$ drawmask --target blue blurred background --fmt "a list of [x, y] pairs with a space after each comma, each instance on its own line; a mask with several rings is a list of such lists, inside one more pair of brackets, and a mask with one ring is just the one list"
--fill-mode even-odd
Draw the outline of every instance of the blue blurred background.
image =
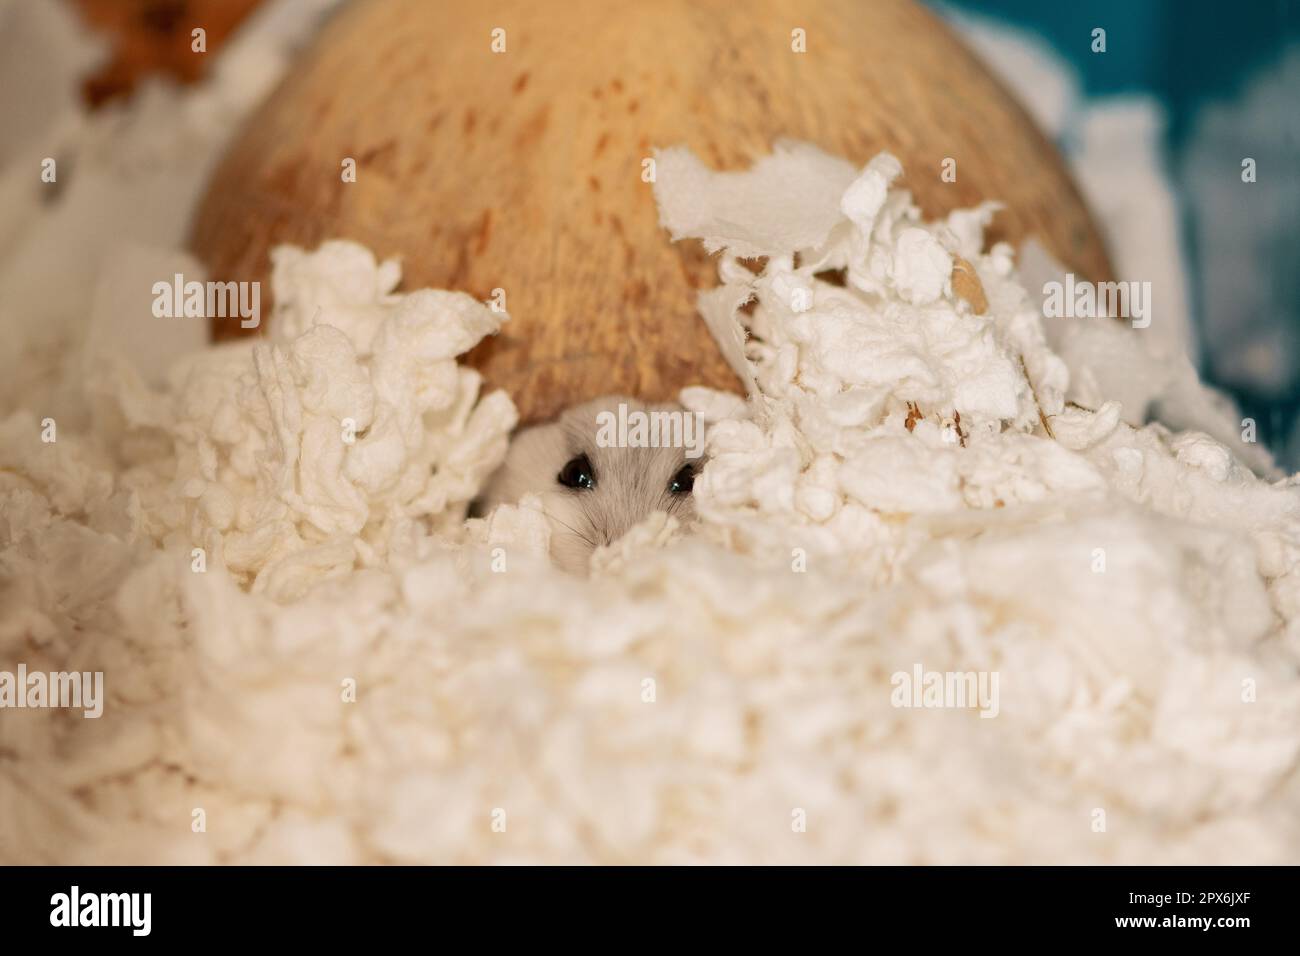
[[[1185, 350], [1206, 380], [1228, 393], [1257, 425], [1259, 438], [1291, 472], [1300, 469], [1300, 74], [1300, 3], [1295, 0], [1099, 0], [1071, 4], [1034, 0], [951, 0], [930, 5], [949, 18], [1022, 99], [1062, 148], [1103, 226], [1121, 279], [1152, 279], [1165, 308], [1156, 314], [1165, 343]], [[1242, 182], [1242, 162], [1255, 161], [1255, 183]], [[1105, 53], [1093, 51], [1095, 28], [1105, 29]]]

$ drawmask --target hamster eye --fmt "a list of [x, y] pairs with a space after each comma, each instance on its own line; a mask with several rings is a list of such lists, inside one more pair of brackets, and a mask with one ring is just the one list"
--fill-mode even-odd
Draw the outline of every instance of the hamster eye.
[[582, 454], [568, 461], [557, 476], [558, 483], [569, 488], [580, 489], [591, 489], [595, 487], [596, 481], [594, 470], [586, 454]]
[[695, 474], [694, 467], [690, 464], [686, 464], [670, 479], [668, 486], [669, 493], [675, 495], [685, 495], [691, 493]]

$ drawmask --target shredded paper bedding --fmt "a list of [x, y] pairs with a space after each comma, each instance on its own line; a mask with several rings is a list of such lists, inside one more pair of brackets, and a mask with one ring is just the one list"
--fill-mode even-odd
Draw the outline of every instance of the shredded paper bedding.
[[[682, 147], [658, 152], [655, 191], [666, 241], [699, 239], [718, 256], [719, 285], [700, 296], [699, 310], [748, 394], [686, 388], [680, 400], [710, 423], [693, 528], [657, 514], [596, 556], [586, 579], [551, 567], [546, 519], [534, 498], [467, 522], [465, 509], [503, 458], [516, 417], [512, 401], [455, 360], [509, 317], [457, 292], [402, 289], [400, 267], [347, 240], [273, 253], [274, 310], [265, 338], [209, 348], [192, 321], [128, 311], [121, 283], [172, 270], [191, 200], [230, 129], [264, 87], [232, 68], [192, 93], [155, 88], [117, 115], [63, 117], [76, 167], [57, 203], [28, 206], [0, 249], [0, 290], [9, 374], [0, 404], [0, 670], [104, 672], [104, 713], [13, 708], [0, 715], [0, 858], [3, 862], [554, 863], [1297, 862], [1300, 729], [1300, 489], [1200, 431], [1143, 422], [1143, 402], [1107, 392], [1116, 349], [1129, 348], [1132, 374], [1152, 372], [1135, 332], [1110, 319], [1045, 321], [1013, 248], [983, 241], [995, 203], [927, 222], [899, 184], [900, 163], [883, 152], [860, 169], [804, 143], [779, 143], [748, 172], [715, 173]], [[128, 233], [83, 224], [161, 185], [180, 198]], [[103, 330], [159, 328], [183, 345], [147, 370]], [[980, 699], [955, 702], [926, 675], [971, 675]], [[274, 61], [284, 41], [255, 34], [229, 56]]]

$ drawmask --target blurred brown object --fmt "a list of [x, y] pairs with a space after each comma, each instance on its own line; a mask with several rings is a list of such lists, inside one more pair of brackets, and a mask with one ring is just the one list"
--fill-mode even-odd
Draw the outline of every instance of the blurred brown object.
[[[83, 96], [89, 106], [96, 107], [111, 99], [128, 95], [143, 76], [162, 73], [184, 83], [193, 83], [202, 76], [210, 57], [217, 52], [225, 40], [263, 0], [71, 0], [86, 24], [111, 38], [112, 50], [110, 60], [101, 68], [83, 81]], [[192, 50], [192, 30], [200, 27], [206, 31], [206, 53], [197, 53]]]
[[[1033, 234], [1072, 270], [1098, 281], [1112, 277], [1103, 240], [1055, 148], [983, 64], [928, 10], [911, 0], [663, 0], [611, 3], [606, 0], [359, 0], [340, 9], [268, 101], [253, 114], [217, 170], [193, 225], [192, 246], [217, 280], [268, 280], [270, 247], [285, 242], [312, 248], [331, 237], [358, 240], [381, 257], [401, 256], [405, 289], [450, 287], [486, 300], [503, 288], [512, 322], [472, 351], [467, 360], [513, 397], [524, 421], [539, 420], [596, 395], [620, 391], [650, 401], [672, 399], [685, 384], [740, 389], [696, 310], [697, 291], [716, 284], [716, 264], [696, 242], [673, 244], [660, 226], [651, 189], [641, 175], [652, 148], [685, 144], [716, 169], [746, 169], [781, 137], [809, 141], [858, 165], [888, 149], [904, 162], [904, 182], [929, 218], [991, 198], [1006, 202], [988, 238], [1018, 242]], [[940, 178], [949, 157], [961, 165], [955, 183]], [[230, 322], [213, 322], [216, 338], [241, 334]], [[340, 163], [355, 161], [355, 182], [341, 181]], [[808, 52], [794, 50], [791, 37], [805, 35]]]

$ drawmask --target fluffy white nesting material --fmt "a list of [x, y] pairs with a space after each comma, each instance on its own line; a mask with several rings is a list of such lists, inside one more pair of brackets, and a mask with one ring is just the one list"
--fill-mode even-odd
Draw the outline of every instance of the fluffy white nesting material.
[[662, 222], [674, 238], [701, 237], [710, 253], [725, 246], [741, 257], [760, 256], [773, 247], [803, 248], [821, 244], [839, 218], [839, 205], [847, 185], [854, 180], [854, 168], [842, 159], [832, 157], [806, 143], [778, 141], [771, 154], [758, 160], [743, 187], [732, 177], [712, 172], [684, 146], [655, 151], [656, 183], [672, 182], [672, 189], [655, 188]]
[[[93, 56], [92, 43], [80, 35], [77, 17], [62, 4], [17, 2], [0, 9], [1, 51], [11, 40], [24, 55], [3, 58], [5, 79], [0, 104], [5, 127], [24, 148], [15, 155], [0, 147], [0, 209], [0, 331], [9, 346], [0, 350], [0, 409], [24, 400], [67, 421], [85, 422], [89, 410], [78, 402], [82, 395], [58, 386], [69, 379], [59, 366], [80, 349], [85, 316], [94, 307], [97, 288], [116, 277], [109, 261], [123, 248], [144, 247], [150, 255], [179, 254], [195, 206], [230, 136], [286, 70], [291, 53], [335, 0], [271, 0], [228, 42], [212, 65], [212, 81], [182, 89], [152, 79], [144, 84], [128, 106], [110, 106], [92, 114], [76, 101], [81, 75]], [[43, 157], [57, 159], [55, 183], [44, 183], [37, 173]], [[119, 340], [125, 352], [151, 345]]]
[[[657, 188], [665, 215], [688, 193], [699, 216], [682, 230], [723, 250], [709, 321], [752, 386], [747, 400], [693, 387], [681, 399], [713, 422], [693, 534], [658, 514], [595, 558], [592, 579], [568, 577], [548, 564], [546, 519], [536, 498], [465, 524], [463, 507], [501, 456], [514, 409], [454, 359], [504, 318], [453, 292], [398, 292], [399, 270], [349, 242], [275, 253], [273, 340], [192, 354], [154, 387], [123, 362], [77, 354], [56, 366], [57, 390], [93, 411], [40, 441], [44, 398], [26, 392], [0, 409], [0, 668], [104, 670], [107, 699], [100, 720], [49, 710], [0, 711], [0, 857], [6, 862], [1300, 862], [1297, 756], [1300, 751], [1300, 492], [1293, 481], [1263, 482], [1208, 436], [1126, 423], [1119, 404], [1066, 405], [1069, 372], [1015, 276], [1010, 248], [981, 249], [988, 207], [924, 223], [884, 157], [845, 177], [838, 161], [787, 147], [781, 175], [690, 173], [682, 194], [662, 164]], [[997, 711], [895, 707], [893, 674], [926, 671], [997, 673]], [[977, 315], [935, 252], [977, 274], [989, 304]], [[767, 257], [760, 275], [734, 261], [738, 255]]]

